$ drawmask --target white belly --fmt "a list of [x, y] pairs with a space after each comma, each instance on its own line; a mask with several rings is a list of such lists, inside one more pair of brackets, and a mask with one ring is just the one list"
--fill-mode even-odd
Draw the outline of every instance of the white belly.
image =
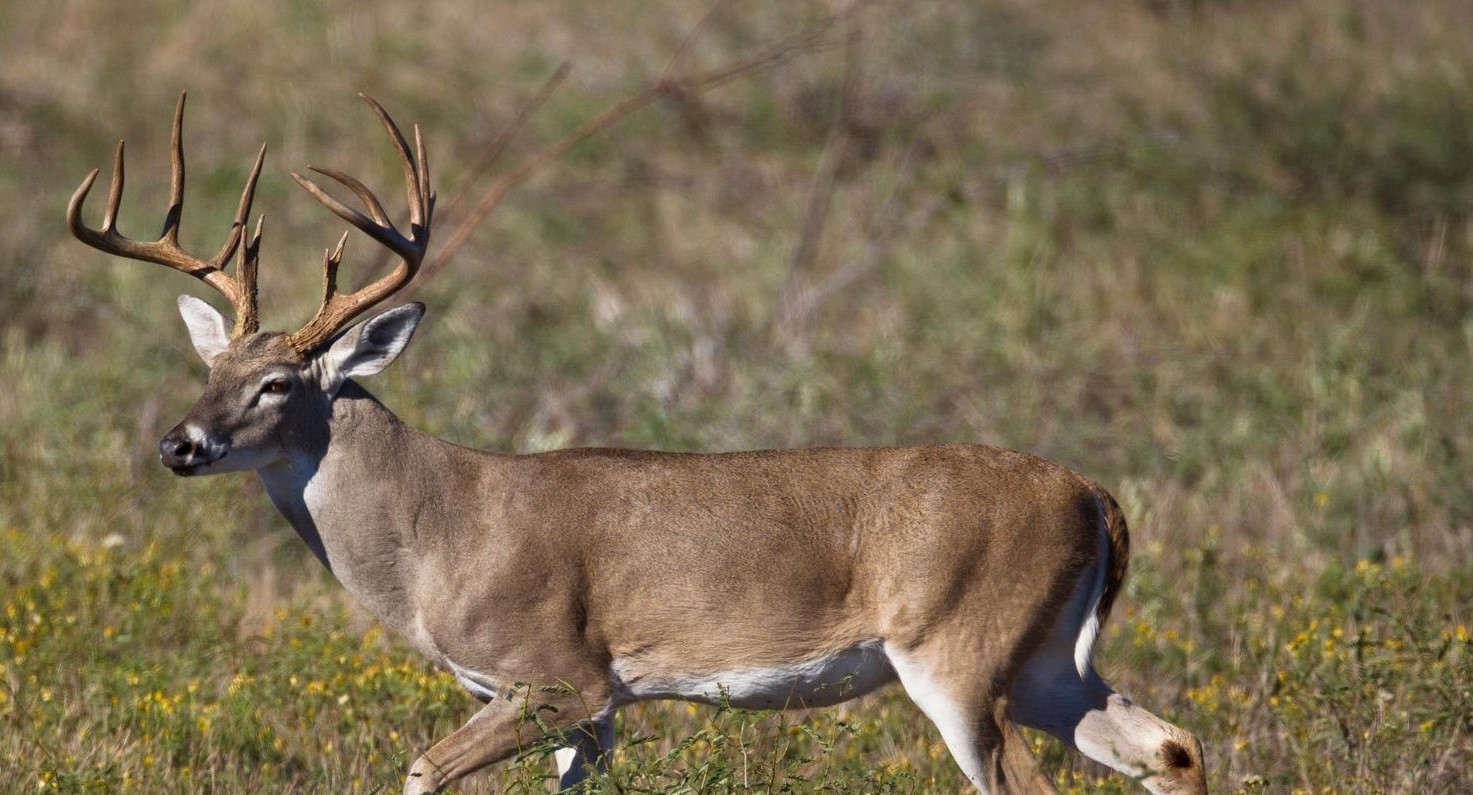
[[828, 706], [857, 697], [894, 681], [897, 677], [877, 639], [827, 655], [777, 667], [734, 667], [728, 670], [705, 674], [680, 673], [676, 674], [646, 670], [638, 662], [616, 658], [612, 664], [619, 700], [679, 699], [732, 706], [745, 709], [777, 709]]

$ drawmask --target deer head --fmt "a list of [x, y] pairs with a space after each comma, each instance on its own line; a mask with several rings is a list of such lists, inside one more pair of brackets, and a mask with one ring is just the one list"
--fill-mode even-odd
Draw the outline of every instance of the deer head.
[[[288, 334], [258, 331], [256, 282], [262, 222], [246, 240], [245, 226], [265, 154], [264, 144], [258, 154], [224, 243], [215, 257], [206, 260], [183, 249], [177, 242], [186, 180], [182, 136], [185, 95], [181, 95], [173, 118], [170, 199], [160, 239], [150, 242], [133, 240], [119, 233], [116, 221], [124, 184], [124, 145], [119, 141], [103, 224], [95, 230], [82, 223], [80, 211], [99, 172], [92, 171], [73, 194], [67, 210], [68, 227], [78, 239], [108, 254], [160, 264], [201, 279], [225, 296], [235, 316], [232, 324], [202, 299], [182, 295], [178, 303], [193, 345], [210, 370], [206, 389], [190, 411], [160, 442], [161, 463], [182, 475], [261, 469], [300, 450], [321, 446], [330, 404], [348, 379], [375, 374], [389, 365], [407, 345], [423, 313], [423, 304], [407, 304], [345, 330], [351, 320], [403, 288], [416, 274], [427, 247], [434, 204], [423, 140], [416, 125], [414, 154], [402, 134], [380, 103], [363, 96], [396, 146], [407, 184], [409, 234], [399, 232], [374, 194], [360, 181], [336, 169], [311, 167], [347, 187], [362, 203], [367, 214], [344, 204], [296, 172], [291, 176], [331, 211], [397, 255], [400, 260], [391, 273], [347, 295], [338, 290], [337, 273], [347, 242], [347, 232], [323, 258], [324, 294], [318, 313], [299, 330]], [[234, 276], [226, 271], [239, 253], [240, 261]]]

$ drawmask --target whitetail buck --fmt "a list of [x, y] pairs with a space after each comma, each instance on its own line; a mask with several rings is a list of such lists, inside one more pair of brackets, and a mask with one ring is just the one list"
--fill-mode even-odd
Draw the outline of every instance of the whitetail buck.
[[[73, 194], [66, 217], [74, 235], [103, 252], [165, 265], [207, 281], [231, 302], [234, 329], [204, 301], [186, 296], [178, 301], [194, 347], [210, 369], [203, 396], [160, 444], [162, 463], [181, 476], [255, 470], [271, 499], [325, 566], [381, 621], [450, 672], [484, 705], [465, 725], [416, 759], [403, 791], [426, 794], [517, 751], [550, 729], [566, 748], [558, 756], [564, 786], [603, 764], [614, 741], [614, 711], [645, 699], [683, 699], [763, 709], [834, 704], [897, 681], [938, 729], [967, 779], [985, 792], [1051, 792], [1014, 724], [1039, 727], [1160, 794], [1206, 792], [1198, 739], [1115, 693], [1092, 669], [1092, 648], [1125, 576], [1128, 551], [1125, 517], [1104, 489], [1068, 469], [1028, 454], [980, 446], [797, 450], [704, 454], [577, 449], [532, 455], [498, 455], [455, 446], [407, 427], [353, 380], [383, 371], [407, 345], [424, 309], [404, 304], [347, 329], [350, 319], [393, 294], [413, 277], [426, 249], [434, 201], [418, 128], [414, 153], [382, 107], [367, 100], [396, 146], [408, 185], [408, 234], [400, 233], [369, 189], [346, 173], [316, 168], [357, 194], [367, 214], [348, 207], [299, 175], [292, 175], [332, 211], [400, 257], [394, 272], [355, 293], [341, 294], [335, 282], [344, 242], [325, 257], [326, 294], [316, 317], [294, 334], [257, 332], [255, 287], [260, 224], [247, 239], [246, 222], [265, 150], [258, 156], [223, 248], [209, 261], [182, 250], [177, 240], [184, 185], [181, 97], [174, 121], [172, 195], [161, 239], [132, 241], [114, 228], [123, 185], [123, 149], [118, 146], [110, 195], [100, 230], [79, 220], [95, 170]], [[237, 277], [225, 272], [239, 251]]]

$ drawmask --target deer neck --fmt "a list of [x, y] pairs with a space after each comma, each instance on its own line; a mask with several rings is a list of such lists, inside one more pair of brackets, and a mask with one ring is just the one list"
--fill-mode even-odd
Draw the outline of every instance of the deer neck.
[[270, 498], [314, 554], [359, 601], [385, 623], [398, 628], [410, 621], [408, 593], [413, 586], [413, 522], [416, 494], [412, 463], [425, 457], [416, 447], [440, 442], [410, 429], [363, 388], [348, 380], [328, 408], [325, 425], [293, 441], [293, 449], [285, 459], [257, 471]]

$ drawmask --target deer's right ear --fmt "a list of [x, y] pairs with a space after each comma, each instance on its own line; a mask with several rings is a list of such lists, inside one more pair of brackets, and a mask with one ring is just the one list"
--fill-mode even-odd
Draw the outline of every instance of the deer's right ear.
[[181, 295], [178, 299], [179, 310], [187, 327], [193, 347], [208, 367], [212, 367], [215, 360], [229, 347], [230, 339], [226, 322], [223, 316], [205, 301], [190, 295]]

